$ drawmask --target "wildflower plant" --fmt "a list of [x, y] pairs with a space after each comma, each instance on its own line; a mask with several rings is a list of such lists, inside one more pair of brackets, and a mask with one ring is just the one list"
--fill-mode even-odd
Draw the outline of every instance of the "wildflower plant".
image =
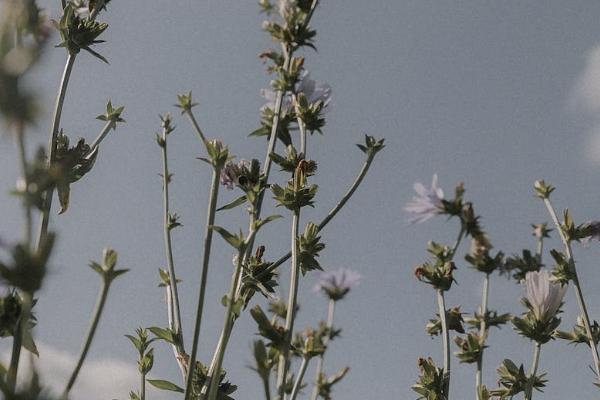
[[[106, 123], [92, 142], [82, 138], [75, 140], [64, 131], [61, 118], [69, 81], [74, 69], [76, 56], [82, 49], [106, 62], [94, 47], [104, 41], [99, 38], [108, 28], [107, 24], [97, 20], [101, 10], [105, 10], [107, 1], [62, 1], [61, 17], [52, 25], [45, 12], [39, 8], [35, 0], [8, 0], [0, 3], [0, 113], [16, 145], [20, 174], [13, 194], [20, 198], [23, 211], [23, 237], [13, 245], [3, 244], [10, 257], [0, 259], [0, 279], [4, 287], [1, 297], [2, 337], [11, 337], [13, 342], [9, 366], [1, 366], [0, 389], [4, 398], [41, 398], [43, 389], [35, 372], [31, 373], [29, 381], [17, 388], [16, 384], [20, 369], [19, 362], [22, 348], [40, 357], [34, 340], [35, 306], [38, 302], [36, 295], [44, 285], [55, 243], [61, 237], [50, 230], [52, 203], [55, 192], [60, 204], [59, 215], [68, 211], [73, 186], [92, 171], [99, 154], [99, 146], [111, 130], [115, 130], [119, 123], [125, 122], [122, 117], [123, 107], [113, 107], [109, 100], [105, 113], [99, 119]], [[33, 124], [42, 125], [38, 112], [42, 106], [36, 102], [35, 92], [29, 83], [30, 71], [39, 60], [41, 54], [48, 46], [52, 29], [58, 30], [62, 41], [55, 47], [64, 47], [67, 51], [67, 57], [49, 130], [50, 136], [48, 149], [38, 148], [32, 157], [27, 154], [28, 128]], [[100, 262], [90, 262], [90, 268], [99, 275], [101, 283], [97, 302], [76, 363], [64, 388], [61, 399], [68, 398], [90, 349], [113, 282], [128, 270], [117, 268], [118, 252], [105, 248]], [[34, 232], [34, 219], [39, 216], [38, 230]]]
[[[248, 311], [256, 323], [260, 339], [253, 343], [256, 370], [268, 399], [295, 400], [306, 385], [305, 374], [310, 363], [318, 359], [312, 397], [330, 399], [333, 388], [349, 372], [348, 368], [329, 376], [324, 373], [323, 360], [330, 342], [339, 336], [340, 330], [333, 326], [334, 305], [346, 296], [359, 279], [358, 274], [344, 270], [324, 276], [319, 287], [329, 297], [328, 319], [315, 327], [299, 332], [294, 328], [300, 301], [301, 282], [306, 274], [329, 269], [318, 260], [325, 247], [321, 232], [339, 212], [361, 184], [378, 152], [384, 148], [384, 140], [365, 135], [365, 143], [357, 145], [365, 156], [364, 164], [356, 179], [334, 208], [320, 222], [302, 221], [304, 207], [316, 207], [319, 187], [310, 181], [318, 172], [318, 162], [308, 157], [308, 140], [315, 132], [326, 134], [326, 114], [331, 109], [332, 90], [330, 86], [313, 80], [306, 66], [302, 52], [316, 47], [316, 33], [310, 22], [319, 5], [319, 0], [262, 0], [259, 4], [266, 17], [263, 28], [280, 49], [269, 49], [260, 54], [273, 78], [268, 88], [260, 92], [267, 101], [259, 110], [260, 127], [250, 132], [251, 137], [267, 137], [266, 155], [262, 163], [255, 157], [237, 158], [221, 140], [209, 138], [195, 112], [202, 101], [196, 101], [191, 91], [177, 96], [177, 107], [190, 124], [205, 149], [198, 158], [207, 163], [212, 170], [196, 309], [192, 337], [184, 338], [181, 304], [177, 288], [179, 280], [173, 260], [172, 232], [183, 224], [172, 210], [170, 198], [173, 173], [169, 168], [169, 139], [176, 131], [174, 120], [169, 114], [162, 116], [156, 140], [162, 154], [163, 212], [163, 228], [167, 268], [159, 269], [160, 281], [167, 297], [167, 327], [148, 327], [157, 341], [166, 343], [171, 347], [182, 374], [182, 382], [147, 381], [157, 388], [182, 393], [184, 399], [229, 399], [237, 387], [225, 379], [225, 355], [237, 321]], [[209, 342], [201, 332], [214, 233], [232, 247], [234, 268], [230, 287], [221, 302], [225, 310], [222, 330], [211, 360], [204, 362], [197, 359], [201, 340]], [[266, 224], [283, 218], [290, 219], [290, 251], [273, 260], [276, 250], [261, 242], [260, 230]], [[241, 207], [248, 212], [248, 229], [229, 229], [218, 224], [219, 216]], [[278, 270], [289, 261], [291, 274], [289, 284], [280, 283]], [[272, 199], [280, 214], [263, 216], [263, 205]], [[272, 173], [274, 164], [278, 166], [287, 179], [278, 182]], [[234, 198], [222, 204], [220, 197], [223, 186]], [[266, 313], [258, 303], [262, 297], [270, 304]], [[144, 382], [133, 395], [142, 398]], [[281, 151], [276, 150], [279, 141], [282, 145]], [[287, 301], [282, 300], [287, 290]]]

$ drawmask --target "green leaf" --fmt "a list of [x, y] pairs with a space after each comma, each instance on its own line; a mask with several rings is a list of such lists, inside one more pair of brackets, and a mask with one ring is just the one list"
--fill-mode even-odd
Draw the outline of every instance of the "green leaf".
[[172, 344], [176, 344], [175, 336], [173, 332], [171, 330], [158, 327], [151, 327], [147, 329], [149, 330], [158, 338], [164, 340], [169, 343]]
[[263, 219], [258, 220], [254, 223], [254, 227], [255, 231], [257, 231], [264, 225], [268, 223], [278, 219], [283, 218], [281, 215], [272, 215]]
[[142, 345], [139, 339], [131, 335], [128, 335], [128, 334], [124, 336], [126, 337], [131, 341], [135, 348], [139, 351], [141, 351], [141, 347]]
[[216, 210], [217, 212], [220, 211], [232, 209], [243, 204], [247, 201], [247, 199], [246, 195], [242, 195], [242, 196], [225, 205], [221, 207]]
[[230, 232], [223, 228], [219, 226], [210, 226], [210, 230], [211, 229], [219, 233], [225, 241], [226, 241], [233, 247], [237, 249], [238, 249], [242, 246], [243, 242], [242, 238], [232, 234]]
[[172, 391], [180, 393], [184, 393], [184, 389], [173, 383], [169, 381], [165, 380], [154, 380], [148, 379], [147, 381], [153, 386], [159, 389], [163, 390]]

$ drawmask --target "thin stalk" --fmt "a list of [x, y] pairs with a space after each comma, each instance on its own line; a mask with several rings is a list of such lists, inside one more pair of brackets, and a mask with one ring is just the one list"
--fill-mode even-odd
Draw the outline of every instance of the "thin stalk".
[[15, 389], [19, 363], [21, 351], [22, 343], [22, 333], [23, 329], [22, 322], [22, 318], [19, 318], [16, 325], [16, 333], [13, 339], [10, 364], [9, 369], [7, 373], [7, 386], [11, 393], [14, 393]]
[[[481, 341], [485, 341], [486, 329], [487, 331], [486, 320], [488, 299], [490, 279], [489, 273], [486, 273], [483, 282], [482, 302], [480, 311], [482, 318], [480, 325], [479, 337]], [[483, 358], [483, 354], [484, 350], [482, 346], [477, 363], [476, 380], [476, 399], [479, 400], [479, 389], [482, 384]]]
[[285, 330], [286, 337], [284, 350], [279, 358], [278, 371], [277, 388], [280, 398], [283, 399], [284, 397], [285, 382], [289, 365], [289, 355], [295, 319], [295, 312], [296, 308], [300, 273], [298, 258], [298, 235], [300, 211], [295, 210], [292, 220], [291, 238], [292, 258], [290, 284], [290, 288], [287, 307]]
[[543, 248], [543, 235], [539, 235], [541, 236], [537, 238], [536, 254], [536, 258], [539, 264], [543, 263], [542, 262]]
[[185, 114], [187, 115], [194, 129], [203, 143], [205, 144], [207, 142], [206, 138], [199, 125], [193, 113], [190, 108], [190, 110], [186, 110]]
[[534, 348], [532, 364], [529, 376], [529, 380], [525, 394], [525, 400], [531, 400], [532, 398], [534, 378], [537, 372], [539, 361], [540, 356], [541, 344], [535, 341]]
[[217, 353], [216, 362], [210, 369], [208, 375], [210, 378], [210, 383], [207, 400], [216, 400], [217, 398], [220, 377], [220, 373], [226, 349], [236, 317], [233, 311], [236, 301], [235, 296], [237, 287], [237, 283], [242, 271], [243, 259], [243, 249], [238, 252], [238, 258], [235, 272], [231, 284], [229, 295], [229, 300], [223, 329], [224, 335], [224, 340], [219, 352]]
[[449, 332], [447, 324], [446, 309], [444, 295], [443, 291], [439, 288], [437, 291], [437, 296], [439, 312], [442, 328], [443, 350], [443, 369], [446, 383], [445, 388], [446, 399], [449, 399], [450, 375], [450, 355], [449, 336]]
[[271, 395], [269, 379], [269, 375], [268, 375], [262, 379], [263, 381], [263, 385], [265, 393], [265, 400], [271, 400]]
[[76, 380], [87, 355], [93, 339], [102, 313], [105, 305], [110, 285], [110, 281], [106, 279], [103, 279], [102, 285], [95, 308], [90, 326], [88, 331], [76, 365], [63, 392], [62, 398], [66, 399]]
[[21, 167], [22, 183], [25, 190], [25, 195], [24, 210], [25, 216], [24, 239], [28, 249], [30, 248], [32, 233], [32, 221], [31, 206], [27, 196], [29, 185], [28, 172], [27, 174], [28, 167], [25, 148], [25, 143], [24, 124], [21, 120], [16, 123], [16, 134], [19, 162]]
[[450, 257], [451, 260], [455, 255], [462, 240], [466, 232], [465, 228], [461, 223], [461, 228], [453, 246], [451, 250]]
[[107, 0], [97, 0], [96, 4], [91, 14], [90, 15], [90, 19], [95, 20], [97, 16], [105, 5], [106, 1]]
[[169, 275], [169, 291], [170, 301], [169, 305], [171, 308], [169, 322], [172, 329], [176, 332], [178, 339], [177, 344], [174, 345], [176, 356], [184, 354], [184, 349], [182, 331], [181, 316], [178, 292], [173, 256], [171, 230], [169, 226], [170, 207], [169, 202], [169, 175], [167, 145], [167, 129], [163, 129], [162, 135], [163, 143], [162, 149], [163, 171], [163, 225], [165, 250]]
[[[329, 302], [328, 311], [328, 316], [326, 326], [328, 334], [323, 340], [323, 345], [327, 348], [331, 331], [333, 327], [333, 322], [336, 302], [332, 298]], [[324, 354], [322, 354], [318, 357], [315, 376], [315, 386], [311, 398], [313, 400], [317, 400], [319, 390], [318, 385], [319, 378], [323, 370], [324, 362]]]
[[310, 360], [309, 357], [305, 356], [302, 361], [299, 371], [290, 396], [290, 400], [295, 400], [300, 390], [301, 385], [306, 371]]
[[90, 154], [92, 154], [98, 147], [102, 141], [103, 141], [110, 131], [115, 125], [114, 121], [109, 120], [105, 124], [100, 132], [94, 140], [90, 145]]
[[140, 389], [140, 400], [145, 400], [146, 388], [146, 376], [145, 374], [141, 374]]
[[205, 232], [204, 251], [201, 274], [200, 289], [198, 300], [193, 340], [192, 350], [189, 361], [186, 382], [185, 400], [190, 400], [192, 395], [192, 380], [198, 347], [199, 337], [203, 312], [204, 302], [209, 264], [213, 233], [212, 226], [214, 225], [215, 213], [217, 203], [219, 187], [220, 169], [215, 167], [213, 171], [210, 196], [207, 215], [207, 220]]
[[563, 242], [573, 277], [573, 283], [575, 288], [575, 292], [580, 311], [584, 324], [588, 341], [592, 354], [597, 379], [600, 379], [600, 364], [598, 351], [592, 334], [590, 320], [577, 272], [572, 253], [572, 250], [570, 242], [566, 236], [559, 221], [554, 208], [552, 204], [548, 198], [544, 198], [544, 202], [558, 231]]
[[[362, 182], [372, 164], [374, 158], [374, 154], [370, 154], [365, 161], [358, 175], [348, 190], [341, 199], [323, 219], [318, 225], [319, 232], [323, 230], [345, 205], [355, 192]], [[278, 259], [266, 270], [257, 277], [261, 277], [265, 274], [270, 273], [277, 269], [282, 264], [288, 260], [291, 256], [291, 251]]]
[[[60, 123], [68, 84], [76, 57], [76, 54], [69, 53], [62, 76], [56, 101], [53, 119], [51, 135], [48, 147], [48, 163], [51, 167], [54, 163], [56, 158], [56, 143], [60, 127]], [[45, 194], [41, 214], [41, 220], [38, 233], [36, 246], [38, 249], [44, 239], [47, 235], [48, 228], [54, 190], [50, 188]]]

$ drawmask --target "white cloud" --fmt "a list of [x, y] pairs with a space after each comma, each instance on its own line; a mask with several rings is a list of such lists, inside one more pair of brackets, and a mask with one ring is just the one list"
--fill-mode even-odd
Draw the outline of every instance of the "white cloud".
[[[121, 399], [128, 399], [129, 392], [133, 389], [137, 391], [139, 386], [139, 375], [135, 361], [127, 362], [118, 359], [107, 357], [93, 360], [88, 357], [80, 372], [74, 387], [71, 392], [70, 398], [75, 399], [98, 400]], [[76, 363], [76, 355], [64, 351], [48, 345], [37, 342], [40, 357], [35, 359], [35, 363], [41, 378], [43, 385], [56, 394], [61, 393]], [[25, 351], [21, 355], [21, 366], [20, 371], [31, 371], [31, 354]], [[28, 378], [26, 373], [19, 374], [19, 382]], [[5, 361], [8, 357], [8, 353], [4, 352], [3, 357]], [[149, 393], [157, 393], [150, 388], [147, 388]]]
[[593, 120], [593, 127], [588, 130], [584, 149], [585, 157], [593, 164], [600, 165], [600, 116], [597, 115], [600, 113], [600, 44], [589, 51], [586, 60], [585, 68], [577, 80], [569, 100], [571, 106], [576, 110], [581, 110], [586, 112]]
[[577, 80], [571, 99], [571, 102], [573, 106], [579, 109], [583, 109], [589, 112], [596, 112], [600, 110], [600, 44], [588, 52], [585, 68]]

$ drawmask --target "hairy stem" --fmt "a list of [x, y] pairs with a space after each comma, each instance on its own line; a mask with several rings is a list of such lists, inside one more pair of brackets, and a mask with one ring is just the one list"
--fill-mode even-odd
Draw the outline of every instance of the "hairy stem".
[[310, 360], [309, 357], [305, 356], [302, 361], [299, 371], [290, 396], [290, 400], [295, 400], [300, 390], [301, 385], [306, 371]]
[[529, 381], [526, 389], [525, 396], [525, 400], [532, 400], [533, 386], [535, 377], [538, 368], [540, 355], [541, 345], [539, 342], [535, 342], [534, 347], [533, 357], [532, 364], [529, 376]]
[[[479, 336], [480, 340], [484, 342], [487, 329], [486, 323], [487, 313], [487, 309], [489, 289], [490, 279], [490, 274], [486, 273], [483, 281], [483, 285], [482, 300], [480, 312], [482, 318], [480, 325]], [[482, 384], [483, 358], [484, 351], [483, 346], [480, 351], [479, 357], [477, 362], [476, 379], [476, 396], [477, 400], [479, 400], [479, 389]]]
[[163, 144], [162, 149], [163, 171], [163, 224], [165, 251], [169, 276], [169, 292], [170, 300], [169, 304], [170, 308], [170, 312], [169, 325], [175, 332], [177, 336], [177, 343], [173, 346], [176, 358], [179, 360], [178, 356], [183, 355], [185, 351], [183, 342], [181, 318], [178, 290], [173, 257], [170, 221], [169, 190], [169, 174], [167, 144], [167, 129], [165, 128], [162, 133]]
[[[328, 316], [326, 326], [328, 334], [323, 340], [323, 344], [327, 350], [327, 347], [333, 326], [336, 301], [332, 299], [329, 301], [328, 312]], [[318, 383], [320, 375], [323, 373], [324, 359], [324, 354], [322, 354], [318, 357], [315, 376], [315, 386], [311, 398], [313, 400], [317, 400], [319, 390]]]
[[445, 377], [445, 388], [444, 392], [446, 395], [446, 399], [449, 399], [450, 375], [450, 357], [449, 334], [447, 323], [446, 309], [444, 295], [443, 291], [439, 288], [437, 291], [437, 296], [439, 312], [442, 328], [443, 350], [443, 369]]
[[575, 292], [580, 311], [582, 317], [593, 359], [595, 372], [597, 379], [600, 379], [600, 364], [598, 351], [592, 334], [590, 320], [577, 272], [575, 263], [573, 257], [571, 245], [569, 240], [566, 236], [556, 214], [555, 210], [549, 198], [544, 198], [544, 202], [553, 221], [556, 226], [565, 247], [565, 251], [568, 259], [572, 275]]
[[110, 285], [110, 281], [104, 278], [102, 284], [102, 285], [95, 308], [90, 326], [88, 331], [76, 365], [63, 392], [62, 398], [66, 399], [76, 380], [87, 355], [95, 334], [99, 321], [105, 305]]
[[278, 370], [277, 388], [281, 399], [284, 397], [285, 382], [289, 365], [289, 356], [295, 319], [300, 272], [298, 257], [298, 236], [300, 211], [296, 210], [292, 218], [291, 241], [292, 262], [288, 301], [285, 328], [285, 333], [286, 337], [284, 350], [279, 359]]
[[[76, 54], [69, 54], [65, 66], [61, 80], [55, 106], [51, 135], [48, 147], [48, 163], [51, 167], [54, 164], [56, 156], [56, 143], [60, 127], [60, 123], [68, 84], [76, 57]], [[39, 247], [43, 240], [47, 235], [50, 215], [52, 204], [52, 200], [54, 189], [52, 188], [46, 191], [41, 212], [41, 220], [38, 233], [36, 247]]]
[[202, 319], [208, 271], [212, 241], [213, 232], [212, 227], [214, 225], [215, 213], [217, 203], [219, 187], [220, 169], [215, 167], [213, 171], [210, 196], [207, 215], [207, 220], [205, 232], [204, 251], [201, 274], [200, 289], [198, 300], [193, 340], [192, 350], [189, 361], [186, 382], [185, 400], [190, 400], [192, 395], [192, 377], [194, 371]]

